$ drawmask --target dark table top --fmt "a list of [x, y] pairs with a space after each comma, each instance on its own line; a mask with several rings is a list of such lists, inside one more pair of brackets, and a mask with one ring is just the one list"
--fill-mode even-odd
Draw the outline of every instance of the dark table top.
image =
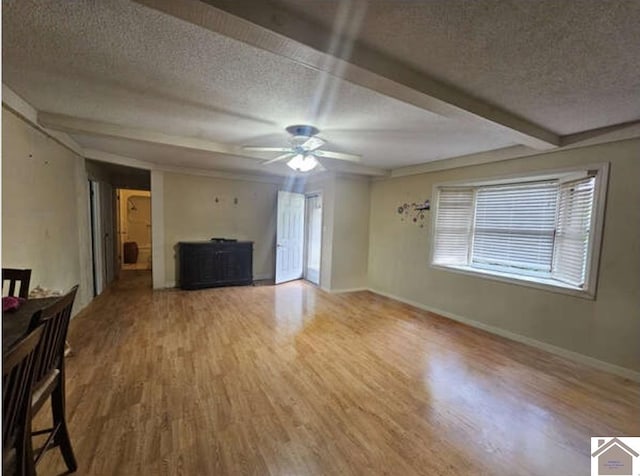
[[2, 350], [3, 354], [13, 347], [26, 333], [32, 316], [37, 311], [48, 306], [62, 297], [60, 296], [46, 298], [30, 299], [23, 303], [16, 311], [10, 312], [6, 312], [2, 314]]

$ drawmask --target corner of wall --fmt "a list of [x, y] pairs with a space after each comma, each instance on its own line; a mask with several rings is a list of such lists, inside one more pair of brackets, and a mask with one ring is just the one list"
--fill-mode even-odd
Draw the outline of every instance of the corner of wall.
[[161, 289], [166, 287], [165, 278], [165, 263], [164, 214], [164, 172], [157, 170], [151, 170], [151, 190], [152, 230], [152, 275], [153, 289]]

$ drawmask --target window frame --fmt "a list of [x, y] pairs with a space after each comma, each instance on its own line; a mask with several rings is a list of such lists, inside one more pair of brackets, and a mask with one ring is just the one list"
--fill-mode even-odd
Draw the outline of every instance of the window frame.
[[[430, 223], [431, 228], [428, 254], [429, 266], [433, 269], [529, 287], [594, 300], [596, 295], [605, 214], [609, 169], [609, 162], [565, 168], [535, 171], [484, 178], [470, 179], [434, 183], [432, 189], [432, 211]], [[449, 187], [475, 187], [524, 183], [536, 181], [555, 180], [567, 181], [585, 176], [588, 171], [596, 171], [592, 220], [592, 224], [589, 235], [589, 245], [586, 259], [585, 282], [581, 289], [554, 279], [507, 273], [500, 271], [465, 266], [434, 264], [436, 229], [436, 222], [439, 204], [439, 189]], [[474, 189], [474, 224], [475, 222], [475, 195], [478, 191]]]

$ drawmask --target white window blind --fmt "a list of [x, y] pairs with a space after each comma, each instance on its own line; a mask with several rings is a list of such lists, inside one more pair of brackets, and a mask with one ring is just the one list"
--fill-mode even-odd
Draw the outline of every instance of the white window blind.
[[437, 215], [435, 226], [436, 231], [435, 238], [433, 262], [442, 265], [464, 265], [468, 264], [471, 228], [473, 217], [473, 201], [474, 193], [473, 189], [464, 189], [448, 188], [439, 190]]
[[469, 183], [438, 187], [434, 228], [432, 264], [459, 271], [490, 276], [496, 279], [529, 283], [537, 287], [565, 288], [570, 292], [594, 296], [599, 251], [597, 247], [602, 231], [602, 203], [608, 168], [604, 165], [593, 169], [577, 169], [550, 174], [517, 178], [510, 182], [493, 183], [489, 182]]
[[592, 207], [595, 189], [595, 177], [589, 177], [568, 183], [561, 184], [559, 192], [555, 251], [553, 259], [553, 277], [557, 279], [579, 287], [583, 286], [585, 282], [588, 252], [592, 218]]
[[556, 209], [558, 190], [557, 182], [539, 182], [533, 183], [479, 188], [476, 195], [475, 220], [471, 260], [472, 265], [499, 270], [529, 273], [551, 272], [554, 244], [554, 233], [556, 221]]

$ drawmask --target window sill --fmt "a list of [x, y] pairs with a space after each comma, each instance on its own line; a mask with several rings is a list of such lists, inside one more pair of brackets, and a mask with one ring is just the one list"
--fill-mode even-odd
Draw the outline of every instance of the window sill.
[[547, 291], [564, 294], [591, 300], [595, 300], [595, 294], [590, 290], [581, 289], [553, 279], [547, 278], [510, 274], [492, 270], [473, 268], [469, 266], [461, 266], [443, 265], [431, 264], [433, 268], [445, 271], [449, 271], [467, 275], [499, 281], [522, 286], [531, 287]]

